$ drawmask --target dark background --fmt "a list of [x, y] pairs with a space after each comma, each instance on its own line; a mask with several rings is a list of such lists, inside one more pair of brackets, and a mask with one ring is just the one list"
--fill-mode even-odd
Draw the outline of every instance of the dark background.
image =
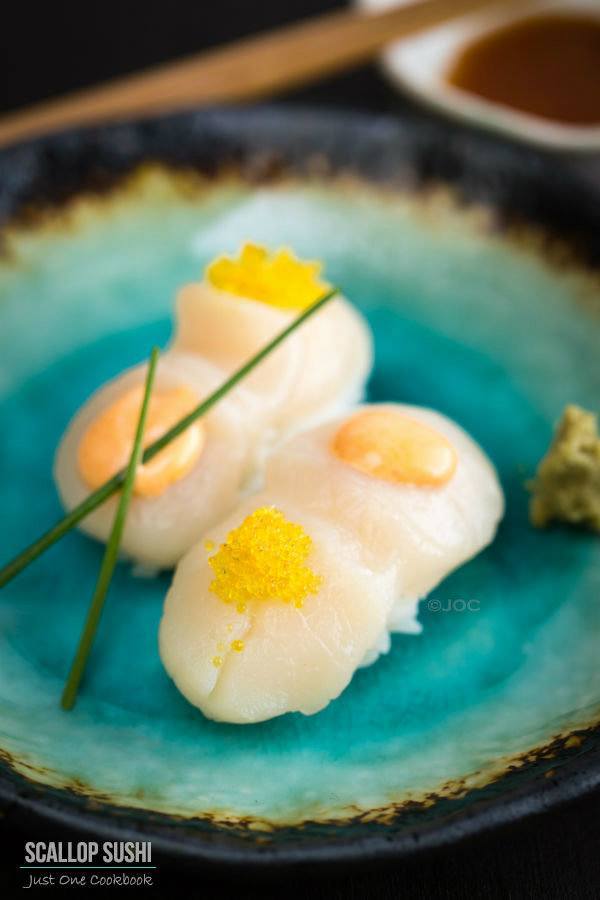
[[[133, 71], [298, 20], [347, 6], [346, 0], [195, 0], [105, 0], [93, 2], [70, 2], [46, 3], [41, 0], [12, 0], [9, 19], [0, 20], [0, 110], [4, 111], [60, 93]], [[378, 78], [375, 67], [369, 67], [296, 94], [293, 99], [384, 110], [392, 109], [397, 103], [394, 93]]]
[[[196, 872], [171, 859], [158, 857], [157, 891], [143, 891], [144, 896], [227, 898], [313, 897], [325, 900], [398, 897], [439, 898], [600, 898], [600, 792], [499, 831], [482, 835], [449, 849], [394, 865], [353, 872], [330, 873], [298, 872], [273, 876], [269, 883], [258, 884], [241, 873]], [[13, 2], [0, 19], [0, 112], [8, 110], [246, 35], [345, 5], [341, 0], [182, 0], [134, 2], [130, 0], [77, 3]], [[281, 98], [289, 102], [331, 104], [413, 117], [429, 115], [394, 93], [373, 64]], [[0, 811], [0, 889], [5, 888], [4, 896], [12, 897], [22, 882], [19, 870], [25, 840], [77, 840], [85, 837], [6, 809]], [[597, 159], [571, 163], [592, 171], [600, 169]]]

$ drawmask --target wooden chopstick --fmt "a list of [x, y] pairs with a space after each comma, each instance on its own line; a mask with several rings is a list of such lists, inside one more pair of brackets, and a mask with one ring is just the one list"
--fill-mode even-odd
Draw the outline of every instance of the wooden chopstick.
[[350, 10], [331, 13], [260, 35], [244, 39], [214, 50], [154, 68], [8, 114], [0, 119], [0, 145], [71, 126], [87, 125], [146, 114], [171, 112], [195, 105], [246, 101], [264, 97], [335, 72], [367, 60], [390, 41], [489, 5], [493, 0], [419, 0], [408, 5], [373, 14]]

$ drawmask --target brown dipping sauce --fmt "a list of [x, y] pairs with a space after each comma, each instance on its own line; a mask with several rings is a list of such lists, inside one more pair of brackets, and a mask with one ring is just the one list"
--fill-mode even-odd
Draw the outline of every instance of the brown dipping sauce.
[[558, 12], [537, 15], [497, 29], [470, 44], [461, 54], [447, 77], [450, 84], [494, 102], [549, 119], [582, 126], [600, 125], [600, 19], [580, 14]]

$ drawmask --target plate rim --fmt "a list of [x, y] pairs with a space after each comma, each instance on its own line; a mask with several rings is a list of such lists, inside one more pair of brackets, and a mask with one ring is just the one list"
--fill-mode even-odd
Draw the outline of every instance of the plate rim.
[[302, 863], [326, 872], [344, 866], [360, 867], [370, 863], [398, 861], [416, 857], [465, 842], [471, 837], [497, 831], [503, 827], [539, 814], [550, 813], [558, 807], [592, 792], [600, 786], [600, 725], [588, 732], [599, 741], [582, 755], [577, 754], [562, 765], [550, 781], [540, 771], [523, 787], [500, 793], [500, 803], [497, 796], [486, 797], [471, 810], [459, 810], [442, 821], [395, 831], [391, 825], [389, 834], [376, 833], [360, 837], [346, 836], [331, 843], [316, 841], [284, 844], [276, 842], [259, 847], [244, 838], [231, 843], [228, 833], [213, 831], [213, 841], [203, 841], [201, 833], [194, 834], [187, 830], [174, 834], [181, 824], [166, 814], [90, 801], [98, 808], [86, 808], [89, 799], [73, 793], [67, 802], [62, 798], [45, 797], [52, 789], [30, 781], [0, 765], [0, 801], [15, 805], [19, 813], [113, 840], [151, 841], [153, 850], [164, 854], [167, 858], [194, 861], [207, 868], [220, 869], [225, 866], [258, 874], [267, 871], [285, 870]]

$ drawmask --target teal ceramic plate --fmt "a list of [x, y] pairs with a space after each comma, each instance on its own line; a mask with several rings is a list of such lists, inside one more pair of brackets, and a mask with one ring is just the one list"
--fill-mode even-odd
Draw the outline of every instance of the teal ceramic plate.
[[77, 533], [69, 536], [0, 592], [0, 737], [3, 796], [39, 812], [104, 833], [138, 835], [206, 860], [274, 865], [293, 860], [344, 860], [411, 852], [537, 809], [600, 781], [598, 722], [600, 718], [600, 544], [597, 537], [573, 530], [534, 531], [528, 523], [525, 483], [548, 444], [556, 417], [568, 401], [596, 408], [600, 394], [600, 296], [594, 260], [598, 261], [599, 199], [550, 162], [508, 146], [408, 122], [274, 110], [205, 113], [54, 138], [5, 153], [0, 162], [1, 201], [6, 221], [0, 272], [0, 423], [1, 555], [7, 559], [61, 514], [51, 477], [53, 451], [70, 416], [97, 386], [169, 339], [171, 305], [177, 285], [197, 277], [207, 260], [249, 238], [325, 260], [328, 275], [366, 313], [375, 334], [376, 360], [369, 397], [428, 405], [454, 418], [471, 432], [496, 462], [507, 498], [507, 514], [492, 548], [448, 578], [421, 607], [422, 636], [397, 635], [390, 654], [357, 675], [343, 695], [317, 716], [290, 715], [261, 725], [238, 727], [208, 722], [179, 695], [158, 661], [156, 633], [168, 577], [141, 580], [120, 564], [79, 703], [68, 715], [57, 704], [101, 559], [101, 547]]

